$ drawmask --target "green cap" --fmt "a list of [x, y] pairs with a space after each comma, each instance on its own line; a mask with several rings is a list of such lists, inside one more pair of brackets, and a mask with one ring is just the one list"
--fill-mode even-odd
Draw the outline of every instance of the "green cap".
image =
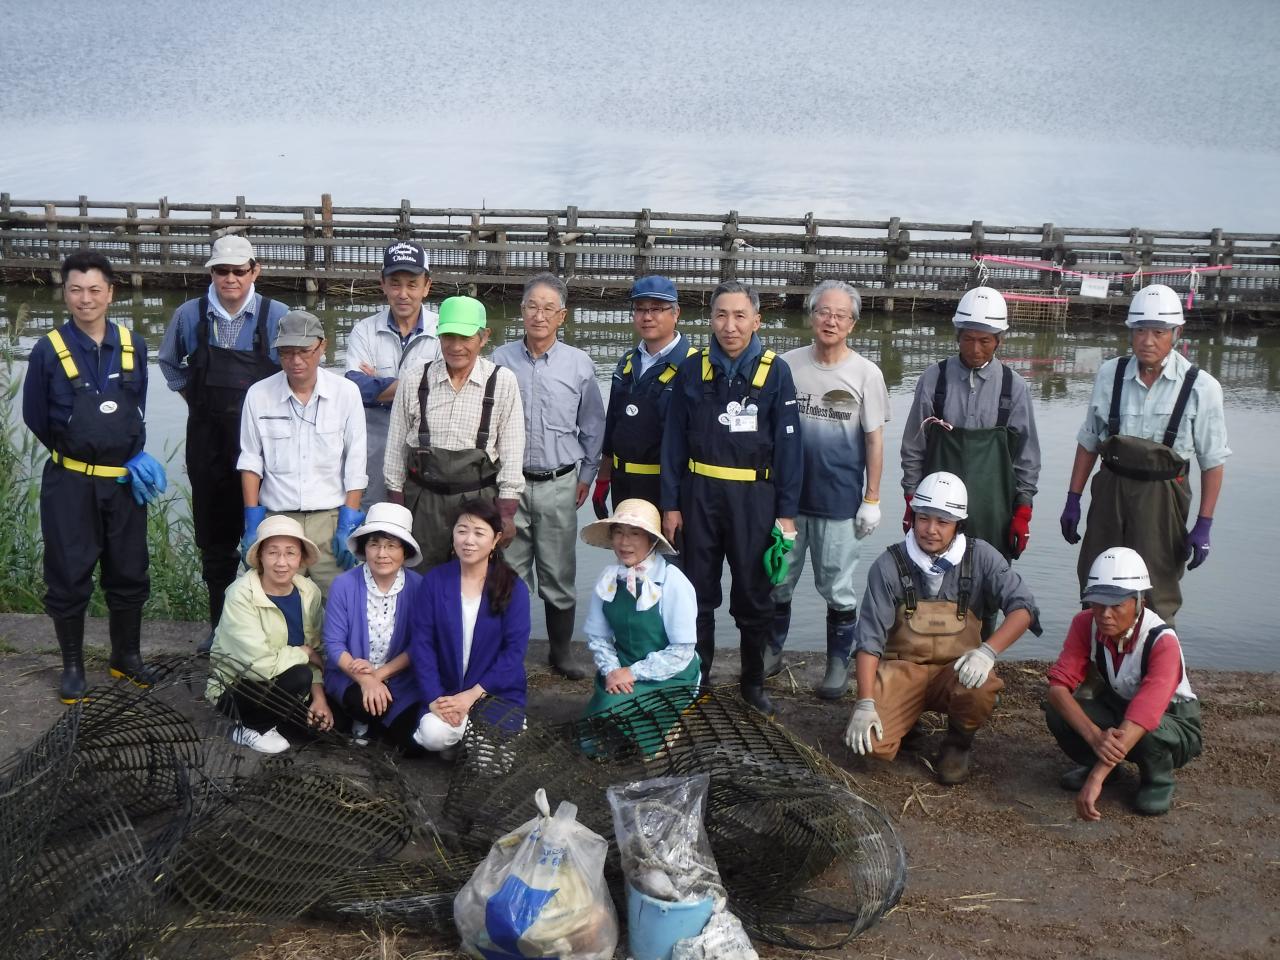
[[449, 334], [470, 337], [487, 327], [486, 309], [481, 301], [468, 296], [453, 296], [444, 300], [439, 308], [437, 332], [440, 336]]

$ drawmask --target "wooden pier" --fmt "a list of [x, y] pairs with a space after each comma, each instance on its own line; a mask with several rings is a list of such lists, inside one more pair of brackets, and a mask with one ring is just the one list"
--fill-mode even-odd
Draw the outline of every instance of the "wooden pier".
[[[814, 216], [772, 217], [651, 211], [418, 208], [405, 199], [395, 208], [335, 206], [329, 193], [315, 206], [249, 204], [242, 196], [227, 204], [136, 202], [22, 200], [0, 192], [0, 278], [60, 283], [56, 267], [74, 248], [93, 247], [109, 255], [130, 286], [189, 286], [201, 282], [211, 240], [227, 233], [241, 233], [254, 243], [266, 284], [316, 292], [358, 291], [377, 282], [383, 246], [394, 240], [415, 240], [428, 249], [435, 289], [497, 294], [520, 286], [528, 275], [547, 269], [563, 277], [578, 296], [605, 299], [624, 293], [634, 278], [651, 272], [668, 275], [691, 301], [703, 300], [720, 280], [751, 282], [766, 298], [796, 301], [824, 279], [846, 280], [878, 309], [895, 310], [924, 301], [950, 301], [981, 280], [1015, 295], [1023, 309], [1061, 315], [1122, 307], [1135, 288], [1150, 282], [1166, 283], [1193, 300], [1195, 311], [1221, 320], [1280, 314], [1280, 234], [1064, 226], [827, 219]], [[1109, 280], [1106, 298], [1080, 296], [1085, 276]]]

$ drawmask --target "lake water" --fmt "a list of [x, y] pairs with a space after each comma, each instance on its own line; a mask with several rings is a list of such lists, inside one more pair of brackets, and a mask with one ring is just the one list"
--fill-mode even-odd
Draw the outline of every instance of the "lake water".
[[[1280, 445], [1274, 442], [1280, 399], [1280, 331], [1192, 332], [1185, 338], [1189, 357], [1222, 381], [1233, 453], [1228, 463], [1223, 497], [1216, 512], [1211, 560], [1184, 578], [1185, 605], [1177, 620], [1191, 665], [1238, 669], [1280, 669], [1273, 617], [1265, 612], [1265, 595], [1273, 588], [1274, 542], [1280, 519], [1272, 491], [1280, 469]], [[1040, 640], [1028, 635], [1014, 647], [1014, 656], [1051, 658], [1057, 651], [1070, 618], [1078, 609], [1075, 570], [1076, 549], [1061, 540], [1058, 525], [1078, 429], [1098, 365], [1127, 347], [1122, 326], [1105, 328], [1072, 323], [1064, 328], [1016, 329], [1007, 336], [1000, 356], [1030, 380], [1044, 458], [1029, 550], [1016, 566], [1038, 596], [1045, 633]], [[886, 461], [882, 485], [884, 523], [863, 545], [857, 585], [861, 588], [867, 564], [900, 535], [900, 470], [897, 457], [905, 412], [917, 378], [928, 364], [955, 351], [953, 330], [945, 318], [925, 314], [867, 314], [853, 335], [854, 348], [881, 366], [890, 388], [892, 419], [885, 429]], [[571, 308], [564, 337], [593, 357], [604, 394], [616, 358], [634, 340], [629, 313], [619, 304], [617, 310], [598, 305]], [[24, 350], [66, 314], [51, 288], [0, 286], [0, 337], [16, 336]], [[156, 454], [181, 448], [186, 408], [152, 365], [148, 413], [149, 449]], [[155, 348], [182, 293], [150, 291], [122, 297], [112, 309], [112, 318], [131, 323]], [[329, 296], [307, 304], [330, 329], [327, 365], [340, 370], [347, 329], [377, 306]], [[796, 596], [791, 650], [824, 650], [824, 605], [807, 573]], [[779, 352], [810, 342], [800, 315], [768, 311], [762, 337]], [[494, 345], [522, 334], [515, 302], [490, 304]], [[579, 547], [578, 595], [586, 597], [607, 555], [601, 550]], [[689, 306], [680, 322], [697, 344], [706, 344], [707, 326], [703, 308]], [[726, 610], [721, 609], [720, 643], [737, 643]], [[182, 477], [181, 453], [169, 464], [172, 476]], [[541, 630], [541, 604], [534, 604], [535, 631]], [[580, 511], [580, 524], [593, 519], [589, 506]]]

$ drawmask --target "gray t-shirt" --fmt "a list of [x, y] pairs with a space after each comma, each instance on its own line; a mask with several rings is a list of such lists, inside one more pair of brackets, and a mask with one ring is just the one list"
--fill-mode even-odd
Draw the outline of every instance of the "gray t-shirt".
[[889, 399], [883, 375], [877, 366], [853, 350], [842, 362], [832, 366], [817, 363], [812, 345], [787, 352], [782, 358], [793, 372], [802, 427], [804, 479], [799, 508], [802, 515], [841, 520], [853, 518], [861, 503], [866, 463], [864, 434], [880, 429], [889, 418]]

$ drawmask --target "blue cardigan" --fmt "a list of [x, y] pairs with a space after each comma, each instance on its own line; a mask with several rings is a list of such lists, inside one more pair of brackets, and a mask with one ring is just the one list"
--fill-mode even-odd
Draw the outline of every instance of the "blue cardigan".
[[[324, 686], [327, 693], [341, 703], [343, 695], [354, 682], [338, 665], [341, 654], [345, 652], [358, 659], [369, 659], [369, 644], [367, 610], [367, 587], [365, 582], [363, 566], [358, 566], [337, 576], [330, 588], [323, 630], [325, 650]], [[413, 612], [415, 597], [423, 578], [420, 574], [405, 568], [405, 586], [398, 599], [392, 636], [387, 656], [388, 662], [407, 649], [409, 642], [409, 622]], [[393, 700], [381, 721], [388, 725], [407, 707], [420, 703], [422, 699], [412, 666], [394, 675], [387, 683]]]
[[488, 590], [482, 597], [474, 630], [469, 664], [464, 676], [462, 669], [462, 617], [459, 561], [455, 558], [428, 571], [416, 593], [410, 635], [410, 655], [425, 708], [441, 696], [456, 694], [479, 683], [488, 694], [523, 707], [526, 703], [527, 688], [524, 664], [530, 633], [530, 608], [528, 588], [516, 577], [509, 605], [500, 617], [491, 613]]

